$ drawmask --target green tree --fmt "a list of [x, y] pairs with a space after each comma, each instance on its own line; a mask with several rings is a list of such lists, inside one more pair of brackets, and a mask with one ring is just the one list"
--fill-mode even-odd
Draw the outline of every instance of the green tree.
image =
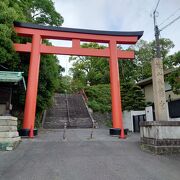
[[144, 110], [146, 104], [145, 103], [145, 98], [143, 93], [140, 87], [135, 84], [136, 83], [130, 82], [123, 82], [125, 83], [121, 83], [121, 88], [122, 104], [122, 109], [125, 110]]
[[137, 73], [136, 71], [137, 67], [137, 63], [136, 65], [135, 62], [131, 60], [119, 60], [119, 71], [120, 79], [122, 83], [131, 82], [129, 81], [135, 82]]
[[[21, 54], [17, 54], [13, 47], [13, 42], [21, 42], [25, 43], [31, 40], [30, 39], [17, 37], [13, 27], [13, 21], [30, 22], [37, 23], [46, 25], [50, 25], [59, 26], [63, 23], [63, 19], [61, 15], [55, 10], [53, 0], [5, 0], [0, 2], [0, 66], [9, 70], [14, 70], [23, 71], [27, 82], [28, 69], [29, 65], [29, 53]], [[53, 94], [58, 87], [59, 81], [61, 75], [62, 69], [58, 64], [56, 56], [48, 55], [43, 55], [41, 58], [40, 74], [39, 81], [38, 93], [37, 106], [37, 118], [43, 110], [49, 106], [51, 102], [51, 98]], [[24, 99], [25, 97], [24, 92], [21, 92], [19, 102], [20, 109], [24, 106]], [[46, 39], [45, 44], [51, 45]]]
[[88, 106], [94, 110], [92, 111], [99, 112], [110, 112], [111, 110], [111, 101], [110, 88], [109, 84], [98, 84], [100, 85], [89, 86], [85, 87], [85, 92], [88, 98]]
[[22, 12], [20, 8], [17, 4], [18, 3], [14, 3], [13, 6], [10, 6], [10, 4], [9, 0], [3, 0], [5, 1], [0, 1], [0, 65], [4, 67], [5, 66], [9, 67], [12, 71], [13, 70], [17, 67], [18, 63], [18, 57], [13, 47], [13, 40], [15, 37], [15, 33], [13, 29], [13, 21], [18, 20], [25, 20], [25, 17]]
[[[140, 80], [147, 78], [151, 76], [151, 62], [155, 55], [155, 45], [154, 41], [149, 42], [142, 40], [134, 47], [129, 47], [130, 50], [135, 49], [135, 60], [119, 60], [119, 70], [121, 82], [121, 90], [122, 98], [123, 110], [139, 110], [144, 109], [145, 105], [144, 95], [140, 88], [135, 83]], [[102, 90], [98, 90], [101, 92], [101, 96], [97, 91], [98, 87], [102, 88], [99, 84], [109, 84], [109, 63], [106, 58], [88, 57], [71, 57], [71, 60], [74, 60], [73, 66], [71, 70], [72, 72], [74, 83], [79, 89], [85, 87], [86, 91], [89, 95], [90, 98], [89, 103], [90, 107], [98, 111], [103, 111], [103, 109], [108, 110], [109, 104], [105, 103], [107, 102], [102, 100], [107, 98], [103, 94]], [[173, 67], [174, 66], [172, 62], [168, 56], [170, 49], [174, 46], [171, 40], [167, 39], [160, 39], [161, 49], [161, 55], [163, 59], [164, 67], [165, 70]], [[104, 46], [100, 46], [95, 43], [88, 43], [90, 44], [85, 44], [81, 47], [90, 48], [104, 48]], [[91, 87], [86, 87], [88, 81], [90, 83]], [[99, 96], [104, 98], [100, 99], [99, 100]], [[107, 93], [107, 91], [104, 92]]]
[[[89, 99], [87, 104], [95, 111], [100, 111], [102, 112], [111, 111], [111, 99], [109, 81], [110, 83], [109, 76], [110, 78], [109, 69], [109, 62], [107, 58], [91, 57], [71, 57], [71, 60], [75, 61], [72, 66], [71, 71], [73, 75], [73, 85], [77, 85], [76, 89], [79, 90], [85, 87], [85, 91]], [[122, 98], [123, 110], [139, 110], [145, 108], [145, 103], [144, 96], [140, 88], [135, 85], [135, 81], [137, 65], [135, 61], [127, 60], [119, 60], [119, 69], [121, 81], [121, 86]], [[82, 48], [83, 47], [88, 48], [106, 48], [103, 46], [101, 46], [95, 43], [91, 43], [87, 44], [83, 44]], [[87, 82], [89, 82], [91, 86], [87, 86]]]
[[60, 76], [59, 81], [59, 88], [56, 90], [60, 93], [71, 93], [72, 91], [71, 83], [72, 79], [72, 77], [67, 75], [65, 76]]
[[[108, 84], [98, 84], [100, 85], [89, 86], [85, 87], [85, 91], [87, 96], [88, 96], [88, 104], [94, 111], [103, 112], [107, 112], [111, 111], [111, 102], [110, 85]], [[129, 83], [121, 83], [121, 90], [122, 106], [122, 110], [141, 110], [145, 108], [145, 100], [144, 95], [140, 87], [135, 84], [131, 82], [127, 82]]]
[[[75, 57], [71, 57], [70, 60], [70, 61], [74, 61], [71, 70], [73, 76], [73, 80], [77, 80], [82, 82], [80, 83], [85, 86], [88, 82], [91, 85], [104, 84], [109, 83], [109, 62], [107, 58], [93, 57], [88, 57], [79, 56]], [[82, 48], [87, 48], [104, 49], [105, 47], [106, 46], [99, 45], [96, 43], [86, 43], [82, 45]]]
[[10, 5], [14, 5], [12, 4], [17, 3], [20, 8], [22, 9], [24, 15], [25, 13], [26, 17], [26, 21], [41, 24], [45, 24], [55, 26], [53, 25], [58, 26], [62, 25], [62, 24], [64, 20], [62, 16], [55, 10], [54, 4], [52, 0], [10, 0]]
[[174, 68], [172, 72], [168, 75], [167, 79], [170, 84], [172, 87], [174, 93], [176, 94], [180, 94], [180, 51], [178, 51], [178, 52], [168, 57], [168, 61], [171, 62]]
[[[136, 69], [135, 80], [138, 81], [144, 79], [145, 79], [151, 76], [151, 62], [152, 60], [155, 56], [155, 41], [149, 42], [142, 40], [140, 40], [135, 47], [135, 59], [134, 61], [137, 66], [136, 65]], [[165, 70], [171, 68], [172, 68], [172, 63], [169, 61], [168, 61], [167, 57], [170, 50], [170, 49], [174, 47], [174, 45], [172, 41], [168, 39], [163, 38], [161, 39], [160, 40], [161, 52], [161, 56], [163, 59], [164, 68]]]

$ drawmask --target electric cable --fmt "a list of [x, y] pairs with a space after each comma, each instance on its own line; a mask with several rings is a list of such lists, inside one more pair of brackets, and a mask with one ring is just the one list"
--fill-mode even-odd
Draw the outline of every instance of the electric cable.
[[158, 0], [157, 4], [156, 5], [156, 9], [155, 7], [154, 13], [155, 13], [157, 9], [160, 2], [160, 0]]
[[179, 7], [176, 11], [169, 16], [161, 23], [158, 25], [161, 26], [163, 24], [172, 17], [175, 16], [180, 9]]
[[157, 11], [158, 5], [159, 7], [160, 0], [158, 0], [158, 1], [155, 8], [153, 12], [154, 22], [154, 28], [157, 24], [156, 19], [156, 14], [158, 17], [159, 13]]
[[160, 31], [162, 31], [171, 25], [179, 19], [180, 19], [180, 16], [179, 16], [173, 20], [169, 23], [160, 29]]

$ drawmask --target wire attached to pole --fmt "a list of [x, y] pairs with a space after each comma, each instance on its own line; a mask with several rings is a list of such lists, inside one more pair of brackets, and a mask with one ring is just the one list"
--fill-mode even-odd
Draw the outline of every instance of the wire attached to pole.
[[179, 19], [180, 19], [180, 16], [179, 16], [173, 20], [169, 23], [160, 29], [160, 31], [162, 31], [167, 28], [167, 27], [171, 25]]
[[156, 3], [156, 7], [154, 11], [155, 13], [159, 5], [160, 1], [161, 0], [158, 0], [157, 5]]
[[170, 19], [171, 17], [175, 16], [180, 9], [179, 7], [176, 11], [169, 16], [162, 22], [158, 25], [160, 26]]

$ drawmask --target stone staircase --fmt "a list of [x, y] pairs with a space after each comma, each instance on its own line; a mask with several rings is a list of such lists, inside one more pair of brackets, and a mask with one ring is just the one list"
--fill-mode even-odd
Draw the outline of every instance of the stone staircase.
[[54, 102], [53, 106], [49, 109], [47, 111], [45, 120], [43, 124], [43, 128], [50, 129], [59, 129], [64, 128], [64, 123], [67, 123], [67, 127], [70, 128], [88, 128], [92, 127], [92, 120], [85, 103], [83, 98], [82, 95], [78, 94], [67, 94], [69, 95], [61, 94], [55, 94], [54, 98]]
[[71, 94], [73, 95], [68, 95], [69, 112], [69, 127], [76, 128], [87, 128], [92, 127], [92, 121], [86, 106], [83, 98], [82, 95], [78, 94]]
[[46, 115], [45, 122], [44, 120], [43, 127], [45, 128], [56, 129], [63, 128], [65, 121], [67, 124], [68, 120], [68, 115], [66, 102], [66, 98], [65, 94], [55, 94], [54, 98], [53, 99], [53, 106], [49, 109], [47, 110]]

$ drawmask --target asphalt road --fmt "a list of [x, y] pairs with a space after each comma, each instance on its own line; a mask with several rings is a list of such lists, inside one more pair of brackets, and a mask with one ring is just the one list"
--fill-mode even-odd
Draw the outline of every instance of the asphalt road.
[[62, 130], [46, 131], [42, 131], [39, 136], [34, 139], [24, 139], [20, 145], [15, 151], [7, 152], [0, 152], [0, 180], [180, 180], [180, 155], [159, 156], [150, 154], [145, 152], [142, 152], [139, 147], [139, 134], [131, 134], [127, 139], [123, 140], [113, 137], [108, 136], [108, 130], [96, 129], [93, 135], [93, 139], [90, 139], [91, 130], [87, 129], [75, 130], [69, 129], [67, 132], [67, 138], [64, 142], [62, 139], [63, 134]]

